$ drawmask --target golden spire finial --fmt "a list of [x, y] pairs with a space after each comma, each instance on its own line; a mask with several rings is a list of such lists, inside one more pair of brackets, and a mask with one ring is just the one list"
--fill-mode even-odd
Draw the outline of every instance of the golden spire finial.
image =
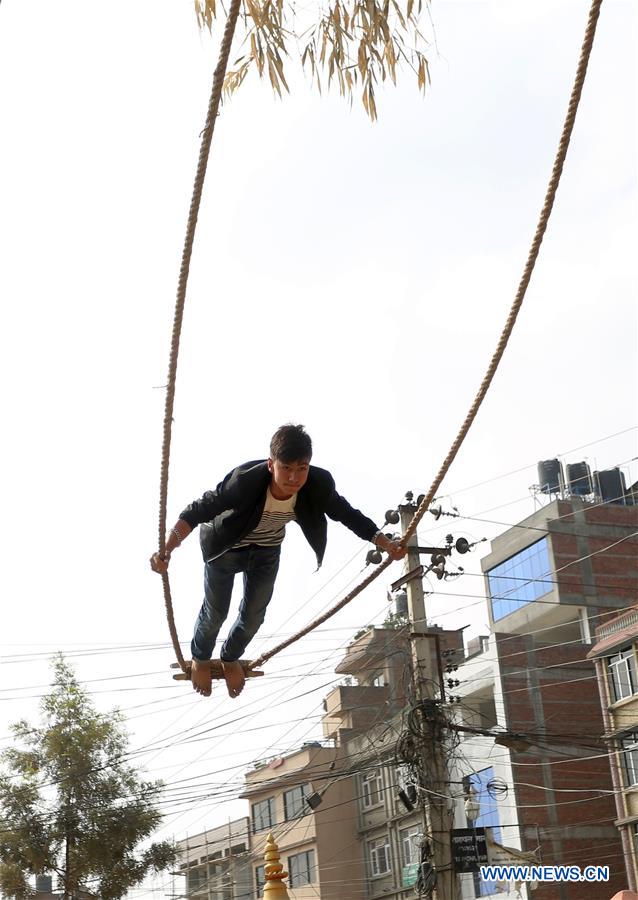
[[266, 862], [265, 867], [265, 884], [262, 900], [289, 900], [287, 888], [283, 881], [288, 875], [280, 861], [280, 854], [272, 833], [267, 835], [264, 857]]

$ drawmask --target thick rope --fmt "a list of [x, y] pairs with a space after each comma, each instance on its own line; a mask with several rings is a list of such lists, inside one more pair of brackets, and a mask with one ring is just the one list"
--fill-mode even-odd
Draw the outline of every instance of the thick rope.
[[[566, 117], [540, 217], [516, 295], [489, 366], [469, 411], [429, 490], [419, 505], [411, 522], [401, 540], [404, 545], [415, 532], [419, 522], [428, 509], [441, 483], [457, 454], [476, 416], [500, 362], [510, 337], [529, 284], [551, 213], [565, 160], [582, 92], [594, 38], [602, 0], [592, 0], [589, 16]], [[378, 577], [391, 563], [389, 556], [375, 570], [340, 601], [305, 628], [261, 656], [252, 663], [253, 667], [261, 666], [272, 657], [326, 621], [344, 607]]]
[[[165, 405], [160, 485], [159, 542], [160, 556], [165, 552], [166, 515], [169, 463], [177, 364], [185, 298], [195, 233], [210, 149], [232, 42], [240, 7], [241, 0], [232, 0], [225, 27], [217, 64], [214, 73], [205, 126], [201, 138], [200, 150], [188, 218], [179, 276], [172, 334]], [[178, 662], [184, 672], [189, 670], [181, 651], [176, 630], [168, 574], [163, 574], [162, 579], [165, 605], [170, 634]]]

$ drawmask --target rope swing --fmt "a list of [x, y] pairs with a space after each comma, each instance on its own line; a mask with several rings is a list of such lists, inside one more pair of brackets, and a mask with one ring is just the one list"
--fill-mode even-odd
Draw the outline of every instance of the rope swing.
[[[232, 0], [225, 27], [217, 64], [214, 73], [205, 126], [202, 133], [200, 150], [190, 207], [179, 275], [172, 333], [165, 404], [160, 482], [159, 543], [159, 554], [164, 555], [165, 547], [167, 495], [176, 374], [185, 299], [195, 233], [212, 139], [231, 47], [239, 11], [241, 0]], [[177, 660], [183, 672], [187, 673], [189, 668], [182, 654], [176, 629], [168, 574], [162, 574], [163, 590], [168, 625]]]
[[[429, 489], [422, 499], [408, 528], [402, 537], [402, 544], [407, 544], [430, 505], [469, 431], [490, 386], [505, 350], [527, 291], [554, 203], [570, 141], [590, 58], [602, 0], [592, 0], [588, 20], [566, 116], [540, 216], [517, 291], [498, 342], [478, 391], [451, 447]], [[172, 421], [178, 351], [186, 289], [196, 225], [209, 152], [231, 45], [241, 0], [233, 0], [229, 12], [214, 78], [206, 123], [204, 128], [179, 277], [171, 347], [165, 410], [160, 489], [159, 550], [162, 556], [165, 550], [166, 504]], [[251, 672], [326, 621], [347, 605], [387, 569], [393, 560], [388, 557], [337, 603], [307, 626], [250, 663]], [[184, 673], [190, 668], [183, 658], [175, 626], [168, 574], [162, 574], [164, 597], [170, 633], [178, 662]]]

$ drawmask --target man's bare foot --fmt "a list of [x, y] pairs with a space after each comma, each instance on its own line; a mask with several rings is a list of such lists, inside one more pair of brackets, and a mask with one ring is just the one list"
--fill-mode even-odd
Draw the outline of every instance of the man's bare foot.
[[222, 660], [221, 662], [229, 696], [233, 698], [237, 697], [242, 692], [245, 682], [245, 677], [242, 665], [237, 661], [226, 661]]
[[199, 660], [193, 659], [191, 663], [191, 680], [194, 690], [203, 696], [210, 696], [212, 687], [212, 683], [211, 670], [209, 666], [201, 664]]

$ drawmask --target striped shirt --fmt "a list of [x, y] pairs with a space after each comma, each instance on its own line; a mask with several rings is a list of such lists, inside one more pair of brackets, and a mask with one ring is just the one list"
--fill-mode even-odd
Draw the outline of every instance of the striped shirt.
[[268, 487], [264, 509], [260, 521], [252, 531], [234, 545], [233, 550], [251, 545], [273, 547], [281, 544], [285, 536], [285, 528], [288, 522], [294, 520], [295, 516], [294, 509], [297, 497], [297, 493], [285, 500], [278, 500], [274, 497]]

